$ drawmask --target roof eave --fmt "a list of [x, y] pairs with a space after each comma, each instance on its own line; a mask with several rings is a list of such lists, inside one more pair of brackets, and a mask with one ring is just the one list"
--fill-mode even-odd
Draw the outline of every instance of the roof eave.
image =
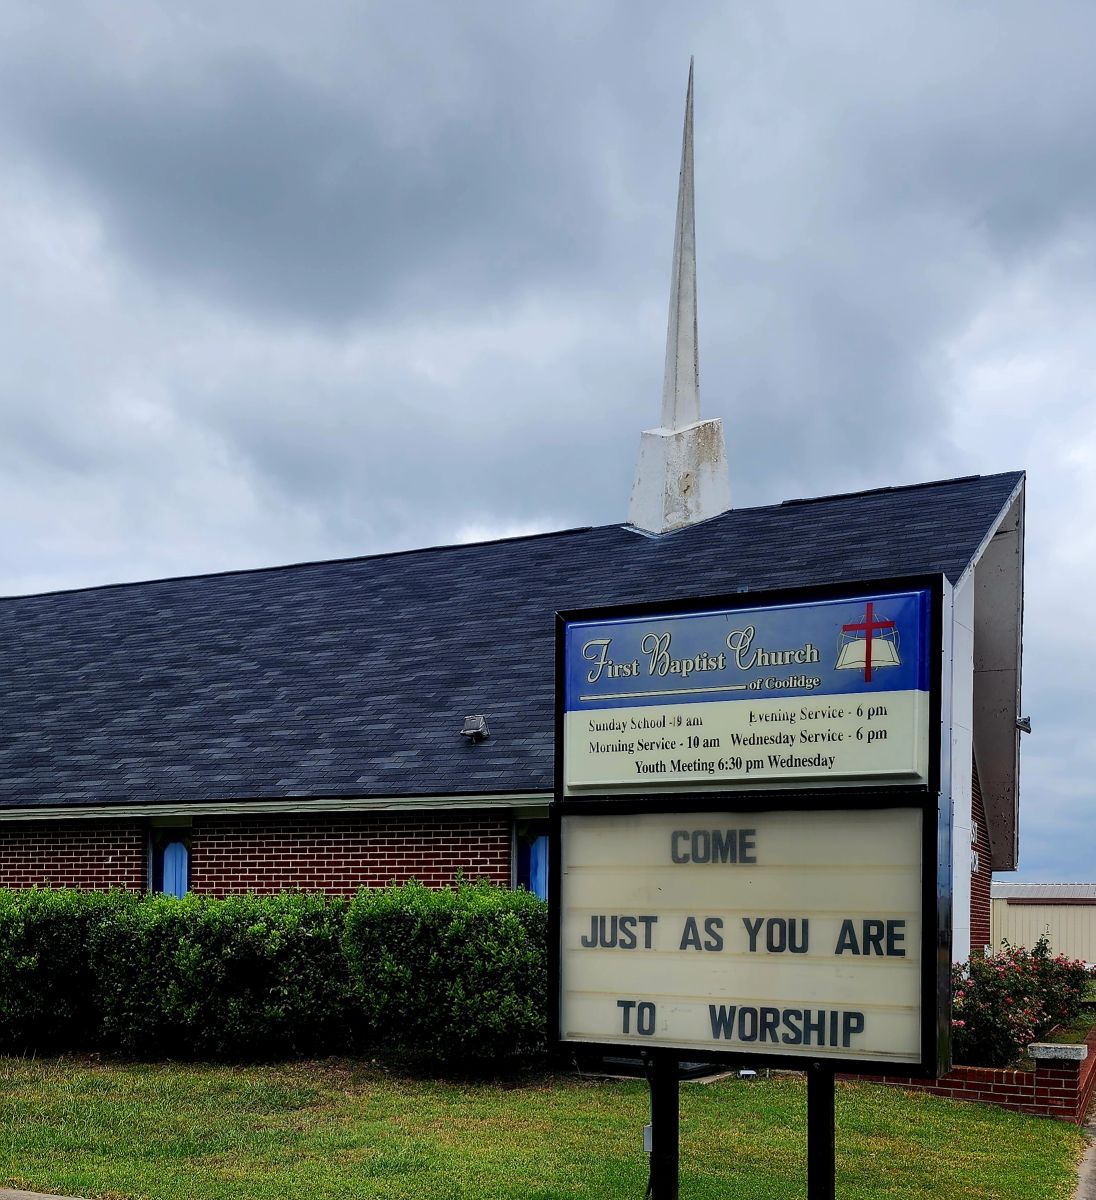
[[412, 813], [417, 812], [546, 809], [552, 795], [546, 792], [507, 792], [503, 793], [322, 797], [265, 797], [231, 800], [169, 800], [134, 803], [125, 801], [78, 804], [13, 806], [0, 808], [0, 821], [39, 821], [183, 817], [192, 818], [196, 816], [358, 814], [397, 812]]
[[1019, 730], [1022, 653], [1025, 482], [1023, 476], [967, 569], [973, 571], [974, 619], [973, 742], [991, 852], [991, 866], [994, 871], [1014, 871], [1018, 866]]

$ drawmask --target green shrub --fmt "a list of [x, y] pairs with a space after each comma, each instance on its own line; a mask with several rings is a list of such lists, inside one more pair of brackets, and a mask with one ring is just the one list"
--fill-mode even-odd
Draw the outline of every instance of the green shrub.
[[135, 895], [118, 892], [105, 893], [32, 888], [25, 890], [0, 890], [0, 1054], [41, 1054], [95, 1046], [98, 1036], [97, 1013], [90, 999], [92, 979], [87, 951], [91, 930], [137, 902]]
[[1042, 936], [1031, 951], [1004, 943], [1001, 951], [984, 957], [976, 956], [953, 968], [953, 1058], [964, 1065], [999, 1067], [1013, 1065], [1029, 1043], [1047, 1034], [1055, 1025], [1072, 1019], [1080, 1012], [1090, 974], [1083, 962], [1050, 954], [1048, 938]]
[[190, 897], [147, 897], [91, 931], [90, 958], [105, 1044], [138, 1056], [237, 1058], [281, 1057], [348, 1049], [348, 980], [340, 942], [345, 902], [288, 893], [276, 896]]
[[435, 891], [412, 882], [404, 886], [360, 891], [347, 913], [344, 945], [366, 1035], [373, 1044], [428, 1062], [445, 1065], [527, 1060], [544, 1052], [546, 1038], [547, 906], [526, 891], [513, 892], [483, 883]]

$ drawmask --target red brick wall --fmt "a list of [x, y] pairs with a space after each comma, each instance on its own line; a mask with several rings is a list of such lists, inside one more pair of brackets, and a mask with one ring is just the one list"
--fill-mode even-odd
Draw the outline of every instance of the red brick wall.
[[69, 887], [103, 890], [113, 887], [141, 890], [146, 887], [146, 834], [142, 824], [136, 820], [90, 821], [0, 823], [0, 886], [14, 888], [38, 886]]
[[509, 818], [492, 816], [405, 816], [393, 814], [385, 817], [340, 815], [196, 818], [191, 833], [191, 888], [196, 892], [219, 895], [251, 890], [262, 893], [299, 889], [347, 896], [363, 885], [380, 886], [413, 878], [430, 887], [452, 884], [459, 870], [470, 880], [484, 878], [508, 887], [511, 881], [511, 843]]
[[1034, 1071], [957, 1066], [940, 1080], [920, 1080], [898, 1075], [873, 1077], [863, 1077], [865, 1082], [881, 1083], [906, 1089], [931, 1092], [950, 1099], [994, 1104], [1007, 1109], [1079, 1123], [1084, 1120], [1096, 1083], [1096, 1028], [1087, 1037], [1089, 1057], [1080, 1061], [1039, 1061]]
[[[217, 895], [246, 891], [273, 892], [289, 888], [348, 895], [363, 885], [378, 886], [414, 878], [433, 888], [452, 883], [461, 870], [467, 879], [485, 878], [507, 887], [511, 881], [511, 842], [509, 817], [483, 816], [317, 816], [195, 818], [190, 834], [191, 890]], [[147, 835], [143, 822], [131, 821], [0, 823], [0, 888], [36, 886], [145, 889], [147, 881]]]
[[971, 938], [970, 953], [982, 953], [984, 946], [991, 944], [991, 880], [992, 874], [991, 853], [985, 814], [976, 764], [972, 769], [973, 774], [972, 795], [972, 827], [977, 830], [972, 849], [978, 856], [979, 870], [971, 875]]

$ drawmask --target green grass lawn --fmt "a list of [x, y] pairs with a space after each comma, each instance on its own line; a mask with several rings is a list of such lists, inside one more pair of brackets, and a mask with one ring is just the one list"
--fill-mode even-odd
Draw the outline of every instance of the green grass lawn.
[[1094, 1014], [1092, 1009], [1086, 1006], [1078, 1016], [1069, 1021], [1055, 1027], [1041, 1040], [1046, 1042], [1070, 1044], [1078, 1044], [1084, 1042], [1091, 1031], [1094, 1023]]
[[[361, 1065], [335, 1062], [239, 1068], [202, 1065], [124, 1065], [88, 1061], [0, 1059], [0, 1184], [112, 1200], [351, 1200], [493, 1200], [546, 1200], [557, 1197], [643, 1197], [647, 1177], [640, 1130], [647, 1119], [647, 1089], [640, 1083], [592, 1083], [559, 1076], [512, 1084], [450, 1084], [406, 1078]], [[841, 1084], [837, 1101], [837, 1192], [841, 1198], [928, 1197], [1033, 1200], [1069, 1197], [1084, 1138], [1070, 1125], [865, 1085]], [[682, 1086], [682, 1200], [729, 1197], [777, 1200], [805, 1195], [805, 1088], [800, 1076]]]
[[[1096, 1013], [1087, 1003], [1079, 1015], [1070, 1021], [1056, 1026], [1038, 1040], [1042, 1042], [1064, 1044], [1080, 1044], [1086, 1041], [1096, 1022]], [[1019, 1060], [1016, 1065], [1020, 1070], [1033, 1071], [1036, 1066], [1035, 1061], [1025, 1054]]]

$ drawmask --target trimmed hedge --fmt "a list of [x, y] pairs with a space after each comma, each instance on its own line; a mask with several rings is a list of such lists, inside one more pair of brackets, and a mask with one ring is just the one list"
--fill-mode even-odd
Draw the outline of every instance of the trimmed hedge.
[[97, 926], [119, 919], [121, 913], [139, 902], [133, 893], [35, 889], [16, 891], [0, 889], [0, 1053], [29, 1054], [93, 1047], [99, 1042], [99, 1016], [91, 999], [93, 977], [88, 958], [88, 944]]
[[527, 1060], [543, 1053], [546, 1045], [547, 966], [546, 955], [547, 906], [526, 891], [513, 892], [479, 882], [433, 891], [417, 884], [357, 893], [347, 915], [344, 945], [369, 1042], [435, 1063], [468, 1065], [479, 1060]]
[[142, 1057], [252, 1059], [373, 1050], [445, 1065], [483, 1061], [516, 1065], [542, 1053], [545, 1042], [546, 981], [546, 905], [529, 894], [477, 883], [435, 893], [415, 883], [361, 893], [350, 903], [317, 895], [237, 896], [224, 899], [45, 890], [0, 891], [0, 1053], [22, 1054], [101, 1049]]
[[301, 894], [268, 896], [240, 895], [221, 900], [189, 895], [181, 900], [164, 896], [149, 897], [92, 928], [89, 956], [104, 1045], [135, 1055], [192, 1058], [268, 1058], [341, 1051], [349, 1048], [349, 981], [340, 943], [345, 902]]

